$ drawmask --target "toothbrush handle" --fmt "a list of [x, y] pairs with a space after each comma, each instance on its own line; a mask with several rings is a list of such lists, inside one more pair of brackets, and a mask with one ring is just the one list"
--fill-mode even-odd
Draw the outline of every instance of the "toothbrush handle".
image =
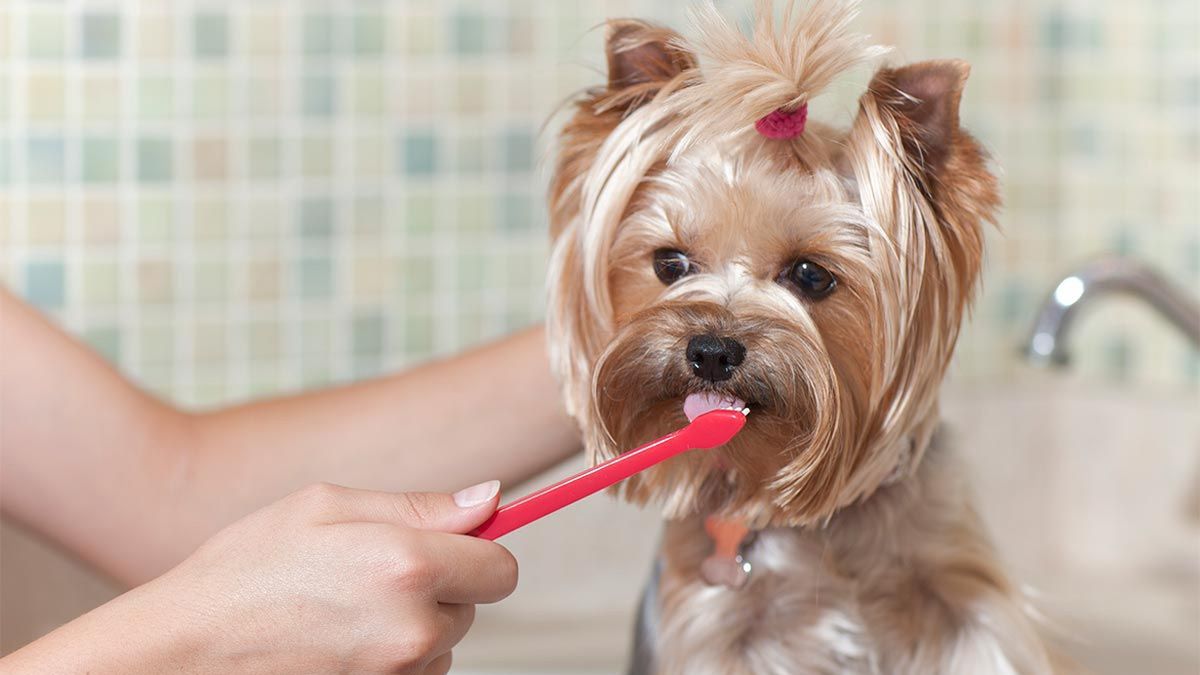
[[486, 521], [469, 534], [480, 538], [492, 540], [545, 516], [687, 450], [714, 447], [725, 443], [743, 427], [746, 418], [740, 411], [718, 410], [700, 416], [688, 426], [596, 466], [580, 472], [501, 507]]

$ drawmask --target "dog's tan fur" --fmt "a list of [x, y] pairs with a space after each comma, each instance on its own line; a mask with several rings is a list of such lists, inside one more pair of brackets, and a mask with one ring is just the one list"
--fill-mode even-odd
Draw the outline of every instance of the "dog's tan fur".
[[[982, 148], [958, 125], [958, 104], [969, 69], [960, 61], [931, 61], [877, 71], [848, 131], [812, 122], [795, 140], [771, 140], [754, 132], [754, 120], [774, 110], [802, 106], [842, 71], [883, 53], [849, 30], [854, 3], [824, 0], [776, 21], [769, 3], [760, 3], [753, 36], [743, 36], [710, 7], [699, 12], [696, 41], [636, 20], [609, 23], [607, 86], [586, 93], [563, 130], [551, 195], [553, 247], [548, 327], [555, 366], [593, 458], [599, 461], [682, 425], [681, 401], [690, 393], [707, 390], [743, 399], [752, 409], [746, 429], [722, 450], [684, 455], [625, 482], [621, 492], [632, 501], [661, 503], [668, 519], [655, 664], [661, 673], [1048, 673], [1053, 669], [1020, 594], [997, 563], [950, 456], [926, 452], [937, 421], [937, 394], [978, 280], [985, 222], [991, 220], [1000, 200]], [[750, 585], [740, 590], [708, 587], [697, 571], [710, 546], [700, 523], [707, 514], [742, 518], [758, 533], [750, 555], [756, 567]], [[693, 377], [682, 354], [690, 336], [707, 333], [733, 337], [746, 345], [747, 357], [728, 382], [712, 383]], [[779, 280], [781, 270], [800, 257], [820, 262], [839, 279], [835, 292], [820, 301], [804, 298]], [[699, 271], [665, 287], [652, 272], [652, 253], [661, 247], [685, 250]]]

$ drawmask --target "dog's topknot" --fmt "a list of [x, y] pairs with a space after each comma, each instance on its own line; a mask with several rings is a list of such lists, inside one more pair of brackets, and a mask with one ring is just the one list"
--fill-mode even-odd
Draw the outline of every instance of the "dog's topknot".
[[772, 0], [757, 0], [752, 33], [748, 36], [709, 2], [692, 11], [694, 39], [687, 45], [698, 58], [694, 85], [681, 92], [677, 102], [693, 128], [702, 128], [704, 135], [720, 135], [744, 129], [776, 110], [795, 110], [817, 95], [837, 77], [856, 65], [875, 60], [887, 52], [887, 48], [870, 44], [869, 36], [851, 30], [850, 26], [858, 12], [858, 0], [815, 0], [801, 7], [796, 3], [788, 3], [777, 19]]

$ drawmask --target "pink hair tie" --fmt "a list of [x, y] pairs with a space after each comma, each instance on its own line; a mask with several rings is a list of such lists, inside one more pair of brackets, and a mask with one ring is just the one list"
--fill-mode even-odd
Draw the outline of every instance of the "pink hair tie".
[[807, 102], [795, 110], [788, 112], [780, 108], [761, 118], [755, 124], [756, 130], [765, 137], [775, 139], [790, 139], [799, 136], [804, 130], [807, 117]]

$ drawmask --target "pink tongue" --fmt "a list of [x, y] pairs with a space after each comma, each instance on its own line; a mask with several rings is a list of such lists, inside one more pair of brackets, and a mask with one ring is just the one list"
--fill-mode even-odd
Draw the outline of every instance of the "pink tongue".
[[683, 405], [683, 411], [690, 422], [702, 414], [719, 409], [742, 409], [746, 406], [742, 400], [707, 392], [690, 394], [686, 398]]

